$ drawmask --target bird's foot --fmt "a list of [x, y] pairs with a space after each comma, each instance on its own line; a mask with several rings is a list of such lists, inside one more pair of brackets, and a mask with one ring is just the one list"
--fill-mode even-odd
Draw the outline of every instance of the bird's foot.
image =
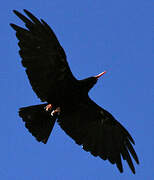
[[52, 109], [52, 104], [48, 104], [45, 108], [46, 111], [48, 111]]
[[56, 109], [51, 112], [51, 116], [52, 116], [56, 113], [58, 113], [58, 115], [59, 115], [61, 111], [60, 108], [61, 107], [57, 107]]

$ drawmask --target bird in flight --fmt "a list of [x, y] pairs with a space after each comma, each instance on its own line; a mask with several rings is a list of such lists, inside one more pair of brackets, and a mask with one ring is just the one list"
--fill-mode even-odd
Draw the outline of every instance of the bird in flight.
[[101, 159], [106, 160], [116, 165], [120, 172], [123, 172], [122, 159], [126, 160], [131, 170], [135, 175], [135, 170], [132, 158], [139, 164], [138, 158], [133, 146], [135, 144], [133, 139], [127, 130], [107, 111], [99, 106], [93, 101], [92, 101], [88, 95], [89, 90], [95, 85], [99, 78], [105, 74], [105, 71], [95, 76], [81, 80], [77, 80], [73, 75], [68, 65], [66, 55], [56, 36], [53, 31], [44, 20], [38, 20], [33, 14], [26, 10], [23, 11], [26, 13], [27, 17], [15, 10], [13, 12], [25, 23], [26, 29], [18, 26], [14, 24], [10, 24], [12, 28], [16, 31], [16, 36], [19, 41], [18, 44], [20, 48], [19, 53], [22, 60], [22, 64], [25, 68], [25, 70], [33, 90], [42, 102], [47, 102], [44, 104], [36, 105], [25, 107], [19, 109], [19, 115], [23, 120], [27, 129], [39, 142], [46, 144], [56, 121], [57, 121], [60, 126], [78, 145], [82, 145], [83, 149], [89, 152], [94, 156], [99, 156]]

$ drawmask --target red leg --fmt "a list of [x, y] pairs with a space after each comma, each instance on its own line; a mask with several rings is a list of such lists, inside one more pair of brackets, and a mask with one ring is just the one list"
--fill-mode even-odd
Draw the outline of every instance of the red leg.
[[52, 104], [48, 104], [45, 108], [46, 111], [48, 111], [52, 109]]

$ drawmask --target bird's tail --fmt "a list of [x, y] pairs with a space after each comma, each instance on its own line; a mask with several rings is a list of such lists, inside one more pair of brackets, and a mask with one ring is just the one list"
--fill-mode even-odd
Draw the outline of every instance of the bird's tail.
[[37, 141], [42, 142], [45, 144], [46, 144], [53, 128], [57, 117], [57, 114], [54, 114], [52, 117], [51, 114], [52, 109], [50, 112], [46, 112], [45, 109], [45, 108], [47, 104], [40, 104], [42, 105], [37, 105], [26, 107], [20, 108], [19, 111], [19, 115], [23, 120], [25, 122], [25, 126], [29, 131], [37, 140]]

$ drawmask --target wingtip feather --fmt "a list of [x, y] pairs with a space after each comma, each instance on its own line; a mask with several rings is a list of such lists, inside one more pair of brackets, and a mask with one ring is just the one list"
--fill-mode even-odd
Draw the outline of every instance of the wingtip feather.
[[18, 16], [21, 14], [21, 13], [16, 10], [12, 10], [14, 11], [12, 12]]
[[17, 29], [15, 24], [11, 23], [9, 24], [16, 32]]
[[41, 24], [39, 20], [30, 12], [28, 10], [24, 9], [24, 11], [29, 18], [35, 23], [37, 24]]
[[16, 10], [13, 10], [13, 11], [17, 17], [18, 16], [24, 23], [31, 23], [31, 21], [26, 17], [22, 14]]
[[17, 10], [13, 10], [13, 14], [14, 12], [15, 14], [19, 12]]

